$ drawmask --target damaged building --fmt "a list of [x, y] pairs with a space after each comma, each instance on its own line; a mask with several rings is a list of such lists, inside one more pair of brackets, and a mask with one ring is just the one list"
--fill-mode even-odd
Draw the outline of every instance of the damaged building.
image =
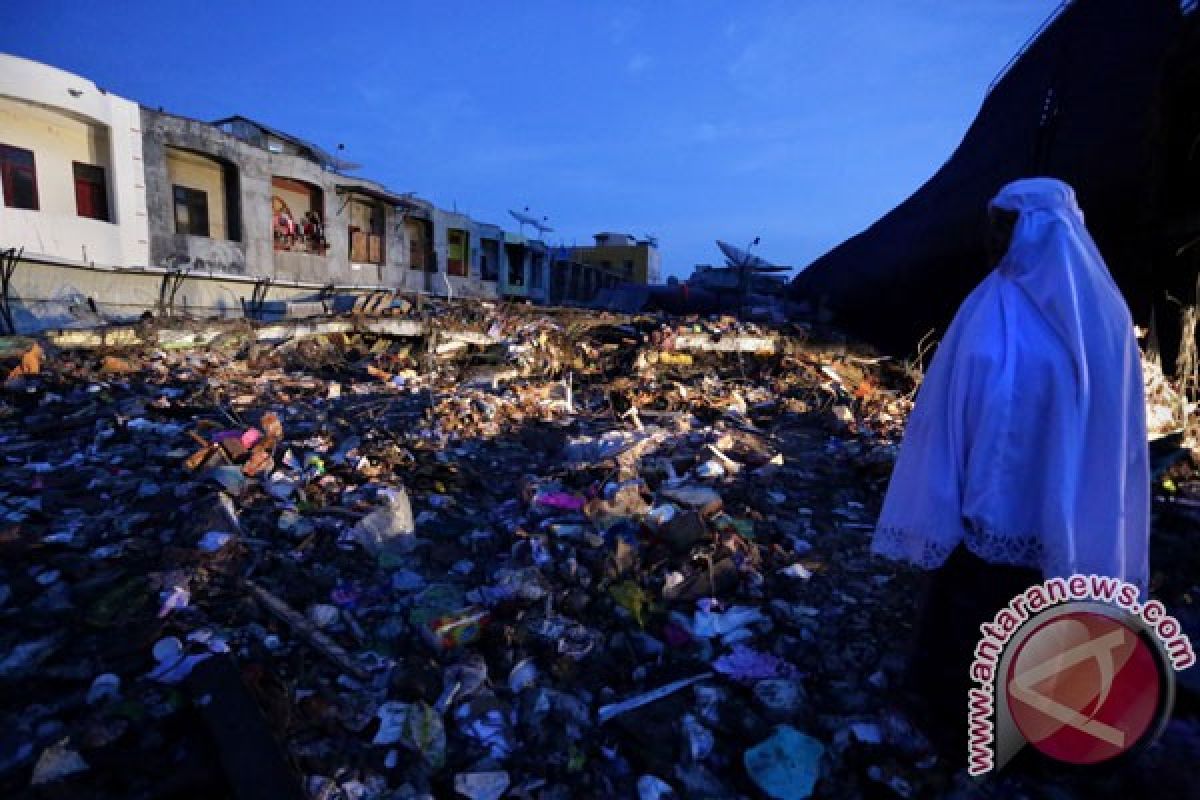
[[15, 327], [22, 331], [133, 318], [145, 312], [186, 312], [201, 316], [290, 315], [328, 311], [332, 295], [362, 296], [399, 293], [559, 304], [583, 303], [620, 278], [617, 271], [586, 263], [572, 250], [566, 251], [350, 173], [359, 168], [315, 144], [240, 114], [207, 122], [144, 106], [112, 94], [79, 76], [23, 58], [0, 54], [0, 152], [5, 176], [0, 218], [0, 250], [16, 265], [11, 284]]

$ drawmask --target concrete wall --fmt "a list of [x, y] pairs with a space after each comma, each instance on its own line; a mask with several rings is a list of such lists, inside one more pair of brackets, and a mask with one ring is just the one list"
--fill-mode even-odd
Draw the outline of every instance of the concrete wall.
[[[29, 254], [82, 264], [93, 263], [112, 266], [145, 265], [149, 259], [146, 211], [144, 200], [140, 117], [136, 103], [105, 92], [79, 76], [15, 56], [0, 54], [0, 142], [33, 151], [39, 200], [39, 210], [5, 208], [0, 196], [0, 247], [24, 247]], [[73, 160], [103, 167], [108, 191], [110, 221], [79, 217], [74, 194]]]
[[207, 215], [210, 238], [220, 240], [230, 240], [227, 212], [225, 171], [220, 163], [210, 158], [172, 148], [167, 148], [168, 177], [172, 187], [179, 186], [204, 192], [207, 200]]
[[[194, 271], [263, 277], [274, 277], [270, 227], [254, 223], [251, 209], [270, 208], [270, 185], [266, 153], [243, 143], [201, 122], [143, 108], [141, 112], [144, 139], [145, 189], [150, 238], [150, 264], [157, 267], [190, 269]], [[202, 237], [175, 233], [172, 163], [180, 151], [194, 153], [235, 167], [237, 175], [237, 212], [239, 216], [240, 239], [236, 241], [214, 236]], [[225, 198], [209, 196], [210, 226], [215, 205], [223, 205]]]
[[[164, 282], [172, 279], [165, 271], [144, 268], [122, 269], [90, 267], [21, 259], [14, 274], [11, 292], [12, 309], [18, 332], [29, 333], [48, 328], [90, 326], [104, 323], [136, 320], [145, 311], [157, 312]], [[202, 317], [237, 317], [242, 315], [243, 303], [252, 301], [255, 288], [254, 279], [222, 274], [190, 273], [179, 285], [174, 297], [174, 311]], [[308, 308], [319, 307], [320, 284], [277, 284], [270, 285], [266, 298], [269, 307], [278, 310], [284, 302], [301, 303]], [[365, 290], [350, 293], [363, 294]]]
[[[385, 264], [354, 264], [350, 259], [351, 200], [356, 197], [370, 201], [370, 196], [339, 187], [363, 187], [363, 192], [378, 191], [382, 188], [372, 182], [327, 171], [317, 164], [301, 157], [272, 153], [268, 155], [268, 168], [274, 176], [299, 180], [319, 187], [323, 194], [322, 216], [328, 248], [324, 256], [274, 250], [275, 277], [337, 284], [395, 286], [407, 256], [401, 215], [390, 204], [385, 203], [383, 224], [385, 233], [384, 252]], [[248, 217], [249, 225], [265, 225], [270, 231], [270, 207], [269, 202], [262, 216]]]
[[[145, 137], [146, 189], [151, 241], [150, 254], [153, 265], [165, 267], [183, 266], [202, 271], [323, 284], [367, 286], [372, 285], [406, 288], [408, 247], [401, 215], [388, 203], [341, 187], [362, 187], [368, 192], [382, 189], [372, 182], [331, 172], [304, 157], [282, 153], [270, 153], [206, 123], [142, 108]], [[217, 238], [189, 236], [175, 233], [168, 148], [178, 148], [207, 156], [231, 165], [236, 170], [240, 241]], [[274, 249], [271, 199], [275, 193], [285, 197], [295, 214], [302, 216], [309, 200], [272, 186], [273, 176], [308, 183], [321, 190], [320, 209], [328, 248], [324, 255]], [[353, 198], [383, 205], [384, 265], [351, 262], [349, 232]], [[213, 203], [210, 198], [210, 222]]]
[[[433, 292], [436, 275], [422, 270], [411, 269], [411, 248], [414, 241], [419, 243], [420, 237], [413, 232], [414, 228], [426, 224], [430, 221], [415, 214], [408, 218], [400, 218], [392, 225], [392, 229], [400, 228], [396, 233], [395, 260], [390, 284], [408, 292]], [[427, 204], [422, 213], [432, 216], [432, 206]], [[431, 253], [427, 252], [426, 257], [433, 260], [436, 256], [436, 252]], [[429, 250], [432, 239], [432, 234], [424, 249]], [[444, 284], [438, 279], [442, 292], [444, 295]]]
[[[641, 242], [633, 246], [593, 246], [576, 248], [574, 258], [599, 270], [605, 261], [611, 262], [613, 272], [621, 281], [639, 284], [656, 283], [660, 280], [661, 266], [661, 256], [657, 248], [650, 245], [646, 242]], [[633, 261], [632, 277], [625, 275], [622, 268], [625, 261]]]
[[534, 240], [530, 242], [528, 267], [526, 273], [526, 296], [535, 302], [544, 303], [548, 298], [551, 278], [550, 265], [550, 258], [548, 249], [542, 241]]
[[[246, 137], [253, 126], [243, 122], [226, 132], [211, 124], [145, 108], [104, 92], [80, 77], [21, 58], [0, 54], [0, 143], [31, 149], [35, 155], [40, 208], [35, 211], [0, 207], [0, 247], [23, 246], [36, 263], [183, 269], [193, 274], [341, 286], [377, 286], [460, 297], [493, 297], [503, 290], [508, 272], [504, 230], [459, 213], [437, 209], [423, 200], [399, 207], [379, 184], [326, 170], [302, 151], [273, 153]], [[323, 255], [274, 249], [272, 212], [273, 176], [317, 185], [327, 249]], [[110, 222], [78, 217], [75, 206], [72, 161], [103, 167], [109, 186]], [[356, 263], [351, 260], [349, 228], [357, 212], [356, 198], [381, 208], [385, 263]], [[208, 203], [209, 236], [176, 233], [174, 184], [205, 191]], [[411, 236], [404, 217], [414, 211], [430, 218], [433, 273], [409, 269]], [[467, 231], [467, 275], [446, 275], [449, 228]], [[480, 241], [484, 236], [500, 241], [497, 281], [482, 280]], [[530, 249], [525, 248], [524, 283], [511, 294], [544, 296], [550, 284], [546, 274], [538, 288], [530, 286]], [[224, 301], [200, 304], [224, 312]], [[101, 300], [89, 285], [83, 295]], [[102, 287], [104, 280], [90, 275], [87, 279]], [[138, 297], [131, 305], [145, 307], [145, 298]]]
[[[495, 297], [495, 288], [488, 281], [486, 286], [481, 279], [479, 256], [480, 225], [466, 215], [434, 208], [433, 212], [434, 232], [434, 249], [437, 256], [438, 273], [434, 276], [432, 289], [435, 294], [446, 295], [448, 290], [455, 297]], [[447, 269], [449, 250], [447, 231], [452, 228], [466, 231], [469, 238], [466, 256], [467, 276], [453, 276], [448, 274]]]

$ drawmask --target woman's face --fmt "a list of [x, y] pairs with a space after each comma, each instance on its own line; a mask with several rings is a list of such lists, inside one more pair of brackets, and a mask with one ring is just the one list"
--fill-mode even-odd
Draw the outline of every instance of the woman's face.
[[1008, 251], [1018, 216], [1016, 212], [992, 208], [989, 212], [989, 222], [987, 240], [986, 244], [989, 266], [994, 269]]

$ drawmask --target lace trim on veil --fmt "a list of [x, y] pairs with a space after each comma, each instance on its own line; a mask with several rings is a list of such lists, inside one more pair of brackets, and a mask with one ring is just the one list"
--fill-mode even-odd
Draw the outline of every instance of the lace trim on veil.
[[[1065, 561], [1064, 554], [1048, 552], [1039, 534], [1020, 534], [1000, 533], [971, 525], [967, 530], [963, 542], [971, 552], [989, 563], [1044, 569], [1051, 567], [1051, 562], [1060, 563]], [[872, 545], [873, 552], [892, 559], [907, 561], [922, 568], [929, 569], [941, 567], [959, 542], [936, 541], [907, 528], [892, 526], [881, 526], [876, 529]]]

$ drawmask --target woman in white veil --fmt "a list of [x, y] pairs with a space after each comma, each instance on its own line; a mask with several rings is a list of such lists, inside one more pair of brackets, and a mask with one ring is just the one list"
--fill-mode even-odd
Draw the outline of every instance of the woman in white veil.
[[922, 653], [913, 675], [964, 719], [968, 666], [979, 623], [991, 618], [1012, 596], [1045, 577], [1092, 573], [1125, 579], [1145, 590], [1148, 581], [1149, 475], [1143, 387], [1139, 353], [1129, 311], [1087, 229], [1071, 186], [1053, 178], [1019, 180], [1004, 187], [989, 205], [993, 270], [963, 303], [940, 344], [917, 397], [874, 536], [873, 552], [935, 570], [919, 636]]

